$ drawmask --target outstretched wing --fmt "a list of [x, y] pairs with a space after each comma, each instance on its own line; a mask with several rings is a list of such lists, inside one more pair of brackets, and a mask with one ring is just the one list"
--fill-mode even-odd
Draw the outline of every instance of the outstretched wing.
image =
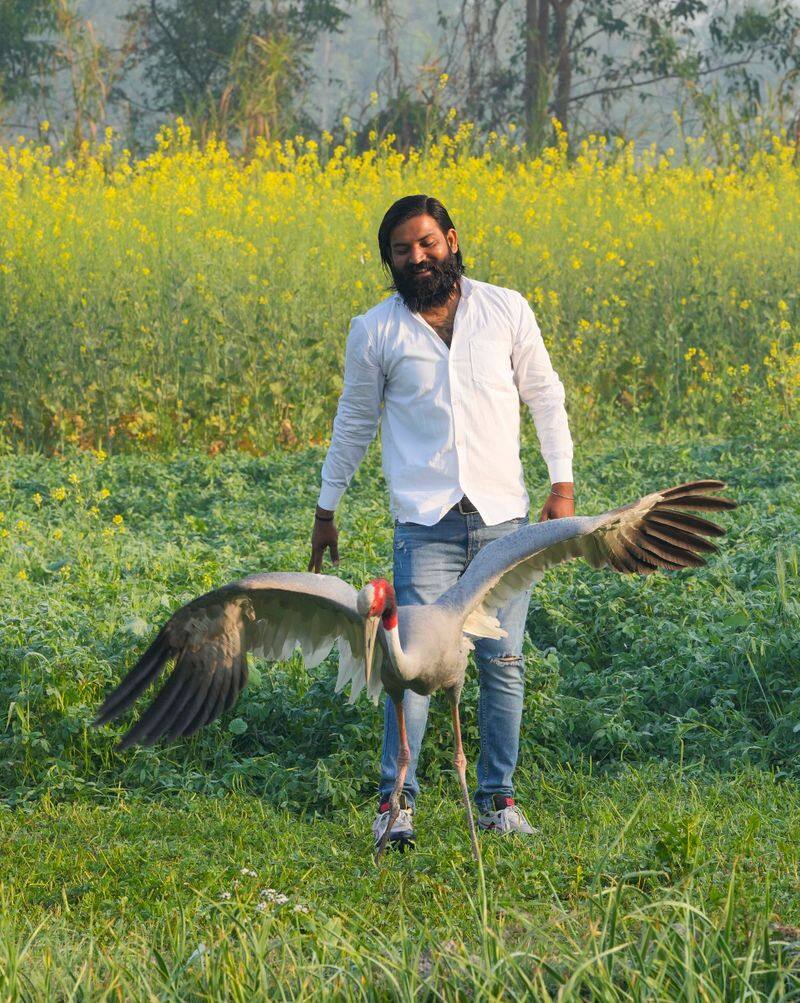
[[[364, 620], [356, 606], [357, 590], [336, 576], [279, 572], [253, 575], [215, 590], [186, 604], [172, 616], [133, 669], [107, 697], [94, 722], [97, 727], [121, 715], [162, 672], [168, 662], [174, 659], [175, 667], [155, 699], [119, 743], [123, 749], [135, 744], [151, 745], [159, 739], [192, 734], [231, 707], [247, 682], [247, 652], [272, 660], [286, 659], [299, 648], [308, 667], [319, 665], [338, 640], [339, 668], [336, 692], [351, 682], [351, 703], [365, 685], [364, 658]], [[376, 647], [369, 692], [376, 703], [380, 690], [380, 647]]]
[[684, 510], [718, 511], [736, 508], [736, 502], [710, 494], [726, 487], [723, 481], [701, 480], [647, 495], [635, 502], [595, 517], [572, 517], [527, 526], [487, 545], [477, 554], [455, 586], [437, 601], [452, 607], [464, 618], [463, 632], [477, 636], [505, 637], [496, 617], [497, 612], [516, 591], [530, 587], [550, 567], [563, 561], [582, 558], [597, 569], [606, 565], [619, 572], [649, 574], [661, 568], [674, 570], [706, 563], [702, 556], [718, 549], [706, 538], [724, 535], [725, 530], [709, 521]]

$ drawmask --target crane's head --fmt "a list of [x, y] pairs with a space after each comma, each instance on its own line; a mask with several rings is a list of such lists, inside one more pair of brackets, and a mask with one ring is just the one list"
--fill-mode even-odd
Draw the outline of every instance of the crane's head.
[[358, 594], [356, 603], [359, 614], [364, 617], [365, 639], [365, 677], [367, 685], [369, 684], [376, 636], [381, 619], [386, 630], [394, 628], [397, 624], [397, 607], [394, 589], [386, 579], [375, 579], [366, 584]]

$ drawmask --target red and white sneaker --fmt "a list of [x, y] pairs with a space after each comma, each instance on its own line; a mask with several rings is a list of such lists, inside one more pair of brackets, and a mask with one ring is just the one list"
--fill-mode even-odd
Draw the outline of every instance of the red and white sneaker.
[[493, 799], [494, 811], [479, 812], [477, 820], [478, 828], [484, 831], [493, 831], [501, 834], [514, 833], [520, 833], [526, 835], [533, 835], [535, 831], [529, 823], [521, 810], [516, 804], [514, 799], [502, 794], [494, 794]]

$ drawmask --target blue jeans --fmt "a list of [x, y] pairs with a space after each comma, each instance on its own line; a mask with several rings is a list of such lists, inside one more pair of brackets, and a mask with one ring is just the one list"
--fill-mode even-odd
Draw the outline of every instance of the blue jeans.
[[[498, 793], [513, 797], [513, 775], [517, 762], [524, 687], [524, 669], [522, 646], [530, 589], [513, 597], [499, 612], [497, 617], [509, 636], [500, 639], [474, 638], [480, 688], [478, 714], [480, 737], [480, 752], [477, 767], [478, 786], [474, 796], [479, 810], [491, 810], [493, 794]], [[457, 581], [477, 552], [487, 543], [519, 528], [529, 521], [523, 517], [487, 527], [478, 513], [463, 515], [451, 509], [435, 526], [425, 526], [414, 523], [396, 523], [394, 537], [394, 586], [399, 605], [427, 604], [433, 602]], [[409, 690], [404, 695], [405, 718], [411, 756], [404, 787], [407, 800], [413, 804], [419, 790], [416, 774], [418, 755], [426, 727], [430, 697], [423, 697]], [[396, 780], [396, 764], [399, 744], [396, 715], [392, 701], [385, 700], [385, 722], [379, 791], [382, 802], [387, 800]]]

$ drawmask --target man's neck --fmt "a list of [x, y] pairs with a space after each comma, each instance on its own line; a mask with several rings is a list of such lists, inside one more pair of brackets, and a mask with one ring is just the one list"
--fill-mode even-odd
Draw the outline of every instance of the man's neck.
[[445, 304], [419, 311], [420, 315], [436, 332], [449, 349], [452, 339], [454, 318], [461, 295], [460, 283], [456, 283], [449, 299]]

